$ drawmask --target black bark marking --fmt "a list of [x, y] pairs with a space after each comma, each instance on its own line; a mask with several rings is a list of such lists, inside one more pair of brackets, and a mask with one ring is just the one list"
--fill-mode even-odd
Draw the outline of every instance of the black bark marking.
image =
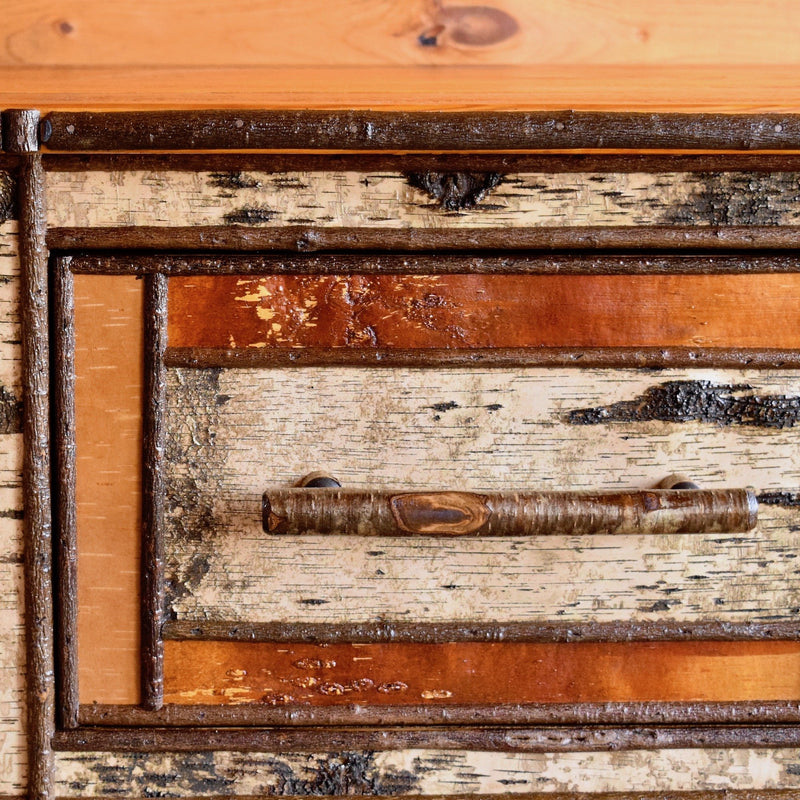
[[22, 401], [4, 387], [0, 385], [0, 435], [22, 433], [23, 423], [23, 405]]
[[235, 193], [237, 190], [252, 188], [258, 188], [262, 185], [258, 180], [239, 171], [231, 172], [216, 172], [210, 174], [208, 183], [212, 187]]
[[719, 172], [697, 174], [698, 184], [685, 202], [664, 206], [664, 222], [674, 224], [747, 225], [778, 225], [785, 221], [788, 213], [793, 220], [800, 216], [800, 174], [794, 172], [772, 173]]
[[460, 407], [458, 403], [454, 401], [448, 401], [444, 402], [440, 402], [428, 407], [433, 410], [439, 412], [444, 412], [456, 409]]
[[277, 216], [277, 212], [267, 207], [261, 206], [246, 206], [224, 214], [223, 218], [226, 224], [256, 225], [261, 224], [268, 223]]
[[796, 491], [777, 490], [764, 492], [757, 496], [758, 502], [767, 505], [786, 507], [800, 507], [800, 492]]
[[288, 762], [275, 759], [266, 765], [277, 779], [277, 784], [274, 789], [267, 788], [267, 793], [283, 796], [336, 796], [355, 795], [368, 796], [419, 793], [421, 789], [421, 782], [418, 776], [406, 770], [381, 769], [376, 765], [374, 752], [342, 752], [323, 756], [312, 756], [300, 775]]
[[235, 777], [219, 774], [213, 752], [198, 752], [189, 754], [181, 754], [172, 764], [172, 759], [164, 759], [161, 763], [165, 769], [150, 765], [153, 760], [152, 754], [140, 753], [128, 754], [109, 763], [108, 759], [99, 759], [93, 755], [77, 756], [72, 759], [86, 766], [83, 773], [79, 775], [79, 779], [70, 782], [69, 787], [76, 793], [86, 792], [88, 786], [92, 786], [100, 796], [166, 797], [175, 795], [177, 788], [188, 796], [221, 795], [230, 795], [235, 782]]
[[12, 175], [7, 172], [0, 172], [0, 223], [10, 219], [16, 218], [16, 183]]
[[423, 173], [406, 173], [406, 179], [410, 186], [426, 192], [432, 199], [437, 200], [442, 208], [448, 211], [457, 211], [472, 208], [482, 201], [491, 190], [501, 184], [504, 176], [498, 173], [449, 173], [431, 172]]
[[574, 425], [591, 425], [618, 422], [660, 421], [677, 423], [702, 422], [725, 426], [743, 426], [776, 429], [794, 427], [800, 417], [800, 397], [785, 395], [757, 395], [749, 384], [726, 385], [703, 381], [670, 381], [649, 388], [641, 395], [633, 399], [604, 406], [572, 410], [566, 415], [566, 421]]

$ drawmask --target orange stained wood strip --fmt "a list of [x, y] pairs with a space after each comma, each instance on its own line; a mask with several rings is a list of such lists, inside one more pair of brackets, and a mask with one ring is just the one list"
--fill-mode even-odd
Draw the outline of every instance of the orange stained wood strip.
[[289, 348], [426, 349], [691, 346], [713, 348], [800, 348], [800, 275], [758, 275], [619, 276], [493, 275], [389, 276], [203, 276], [170, 278], [169, 307], [169, 346], [174, 348], [239, 349]]
[[140, 558], [143, 341], [142, 317], [143, 307], [142, 282], [132, 277], [74, 276], [75, 314], [76, 503], [78, 566], [78, 629], [79, 693], [81, 703], [136, 703], [139, 699], [139, 568]]
[[795, 65], [742, 66], [726, 64], [702, 66], [554, 65], [430, 66], [252, 67], [161, 67], [146, 65], [86, 67], [54, 66], [8, 66], [0, 68], [0, 108], [36, 107], [44, 112], [56, 110], [215, 109], [289, 109], [476, 110], [581, 111], [733, 113], [800, 112], [800, 86]]
[[528, 643], [376, 644], [298, 645], [209, 641], [165, 641], [165, 702], [177, 704], [212, 704], [325, 705], [514, 704], [604, 702], [759, 701], [800, 699], [800, 642], [729, 642], [532, 644]]

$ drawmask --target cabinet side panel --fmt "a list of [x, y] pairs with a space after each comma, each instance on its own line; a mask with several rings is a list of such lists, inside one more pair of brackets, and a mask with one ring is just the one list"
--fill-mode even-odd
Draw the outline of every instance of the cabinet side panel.
[[[16, 220], [0, 221], [0, 795], [20, 795], [26, 793], [24, 591], [23, 586], [22, 498], [22, 404], [19, 300], [20, 294]], [[4, 173], [0, 173], [0, 187], [9, 182]]]

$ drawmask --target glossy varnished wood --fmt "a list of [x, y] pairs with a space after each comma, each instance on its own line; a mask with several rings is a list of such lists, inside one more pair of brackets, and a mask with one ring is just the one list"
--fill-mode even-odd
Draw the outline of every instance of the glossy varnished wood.
[[272, 348], [411, 349], [450, 349], [575, 347], [626, 347], [795, 348], [800, 346], [800, 325], [792, 324], [800, 303], [800, 278], [794, 275], [578, 276], [503, 276], [483, 275], [395, 276], [213, 276], [175, 277], [170, 280], [169, 317], [169, 347], [259, 351], [268, 359]]
[[800, 644], [793, 642], [721, 643], [630, 643], [544, 644], [506, 643], [314, 645], [231, 642], [165, 642], [165, 703], [212, 705], [250, 703], [264, 706], [349, 705], [369, 706], [422, 705], [524, 705], [540, 703], [641, 702], [650, 701], [759, 701], [800, 699]]

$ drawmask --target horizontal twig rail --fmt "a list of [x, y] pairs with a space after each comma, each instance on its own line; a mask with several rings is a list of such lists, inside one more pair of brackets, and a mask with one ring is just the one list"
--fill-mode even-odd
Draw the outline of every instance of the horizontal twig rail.
[[693, 489], [669, 489], [637, 491], [573, 492], [565, 491], [478, 493], [452, 491], [428, 492], [367, 491], [336, 488], [293, 488], [267, 491], [262, 497], [263, 528], [267, 533], [288, 535], [319, 534], [369, 536], [478, 536], [515, 537], [553, 535], [705, 533], [722, 532], [745, 532], [754, 528], [757, 520], [757, 501], [753, 492], [746, 489], [709, 490]]

